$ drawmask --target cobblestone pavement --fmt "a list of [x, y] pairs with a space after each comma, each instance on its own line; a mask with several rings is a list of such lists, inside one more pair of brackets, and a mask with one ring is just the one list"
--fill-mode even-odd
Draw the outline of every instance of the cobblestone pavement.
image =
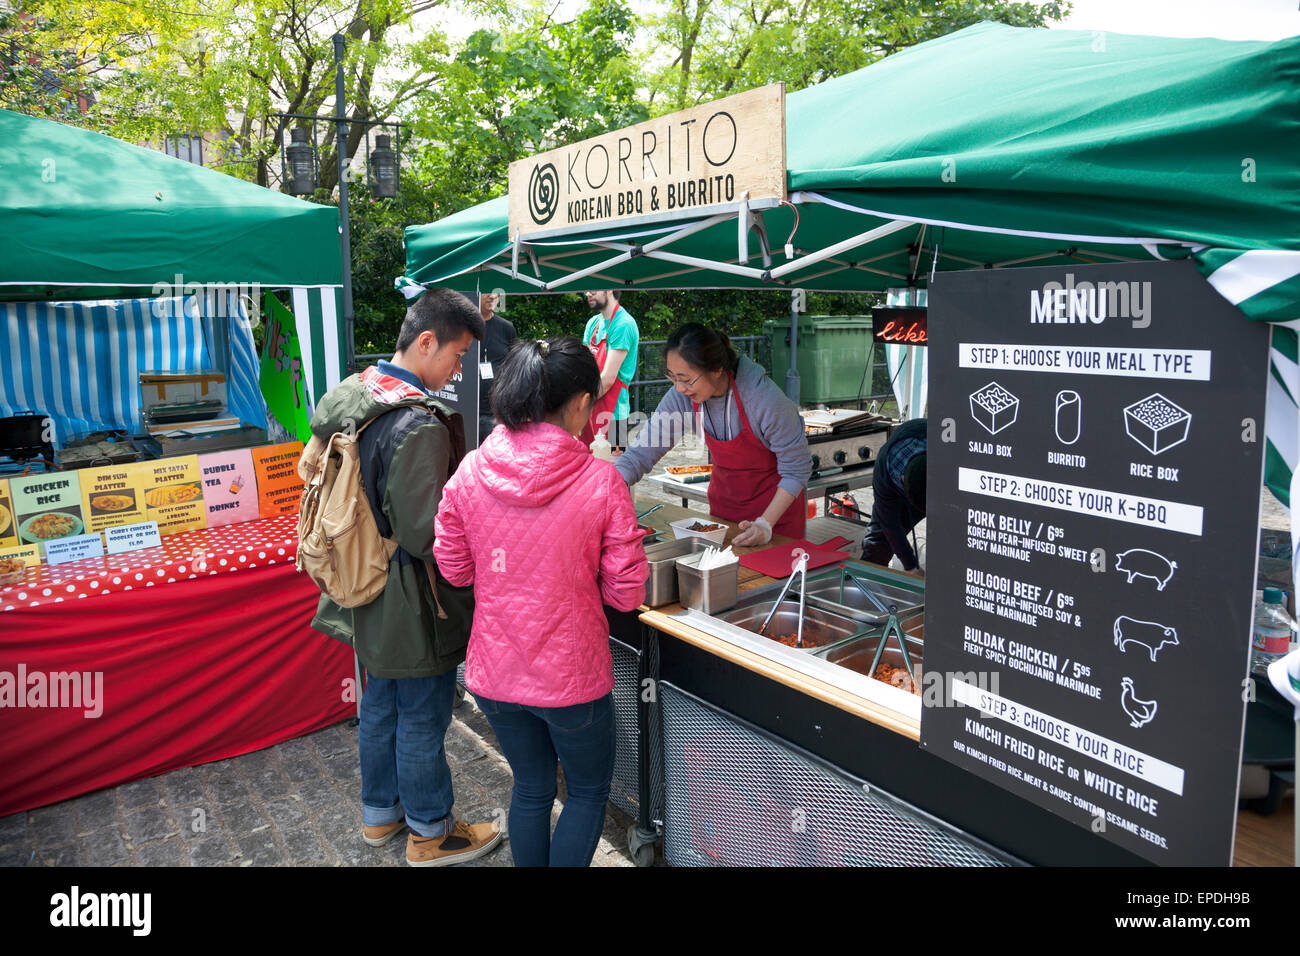
[[[11, 866], [404, 866], [405, 836], [381, 848], [369, 848], [361, 838], [360, 778], [356, 728], [348, 721], [257, 752], [95, 792], [53, 805], [0, 818], [0, 865]], [[513, 778], [485, 719], [470, 701], [458, 707], [445, 741], [453, 776], [456, 816], [471, 822], [505, 821]], [[632, 866], [624, 837], [631, 820], [612, 806], [592, 866]], [[489, 855], [461, 866], [512, 866], [508, 839]]]

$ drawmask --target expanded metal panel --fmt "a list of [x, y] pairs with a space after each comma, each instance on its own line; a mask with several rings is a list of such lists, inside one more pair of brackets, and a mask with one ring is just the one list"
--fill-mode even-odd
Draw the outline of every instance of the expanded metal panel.
[[675, 866], [962, 866], [1005, 865], [1004, 861], [888, 797], [837, 774], [740, 723], [675, 686], [659, 684], [662, 709], [666, 791], [664, 848], [666, 861]]
[[616, 748], [614, 773], [611, 786], [610, 801], [630, 816], [636, 816], [640, 805], [638, 778], [638, 750], [637, 706], [639, 690], [639, 674], [640, 654], [633, 648], [611, 637], [610, 644], [614, 668], [615, 684], [613, 693]]

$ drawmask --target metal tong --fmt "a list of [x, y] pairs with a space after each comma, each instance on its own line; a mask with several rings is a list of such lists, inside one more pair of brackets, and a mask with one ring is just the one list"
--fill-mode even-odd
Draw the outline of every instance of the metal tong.
[[636, 519], [639, 521], [647, 516], [665, 506], [661, 503], [653, 506], [645, 511], [636, 514]]
[[889, 615], [880, 640], [874, 653], [868, 674], [874, 675], [882, 657], [889, 637], [893, 634], [900, 648], [906, 670], [914, 682], [915, 676], [907, 647], [906, 639], [897, 616], [897, 604], [893, 601], [887, 606], [879, 599], [869, 586], [868, 582], [860, 577], [846, 564], [842, 569], [841, 588], [841, 601], [843, 597], [844, 580], [846, 576], [863, 592], [880, 613]]
[[805, 552], [801, 556], [796, 567], [790, 576], [773, 606], [757, 633], [762, 636], [765, 630], [778, 609], [784, 600], [796, 577], [800, 577], [799, 612], [796, 637], [796, 648], [803, 648], [802, 634], [806, 604], [806, 580], [809, 555]]

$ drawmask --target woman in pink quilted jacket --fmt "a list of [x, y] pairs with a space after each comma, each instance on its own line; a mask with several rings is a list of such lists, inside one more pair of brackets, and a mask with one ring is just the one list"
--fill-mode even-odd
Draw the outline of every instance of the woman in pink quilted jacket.
[[[614, 762], [613, 669], [604, 604], [627, 612], [643, 602], [648, 568], [628, 487], [611, 464], [595, 458], [577, 438], [587, 420], [600, 386], [599, 371], [590, 351], [575, 337], [517, 342], [497, 371], [491, 401], [498, 425], [477, 451], [470, 452], [445, 487], [436, 521], [434, 554], [443, 576], [456, 586], [474, 585], [476, 602], [464, 679], [490, 722], [515, 776], [508, 826], [514, 862], [522, 866], [585, 866], [590, 863], [603, 827]], [[568, 798], [552, 837], [549, 818], [557, 789], [556, 759], [564, 767]]]

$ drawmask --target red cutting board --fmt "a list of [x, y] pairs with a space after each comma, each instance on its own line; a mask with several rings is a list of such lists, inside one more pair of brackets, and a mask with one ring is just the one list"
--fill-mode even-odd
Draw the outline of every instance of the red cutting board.
[[812, 569], [850, 559], [850, 554], [838, 551], [827, 550], [806, 540], [801, 539], [790, 544], [774, 546], [739, 557], [740, 564], [767, 576], [778, 579], [788, 578], [793, 572], [796, 559], [796, 549], [801, 549], [809, 554], [808, 569]]

